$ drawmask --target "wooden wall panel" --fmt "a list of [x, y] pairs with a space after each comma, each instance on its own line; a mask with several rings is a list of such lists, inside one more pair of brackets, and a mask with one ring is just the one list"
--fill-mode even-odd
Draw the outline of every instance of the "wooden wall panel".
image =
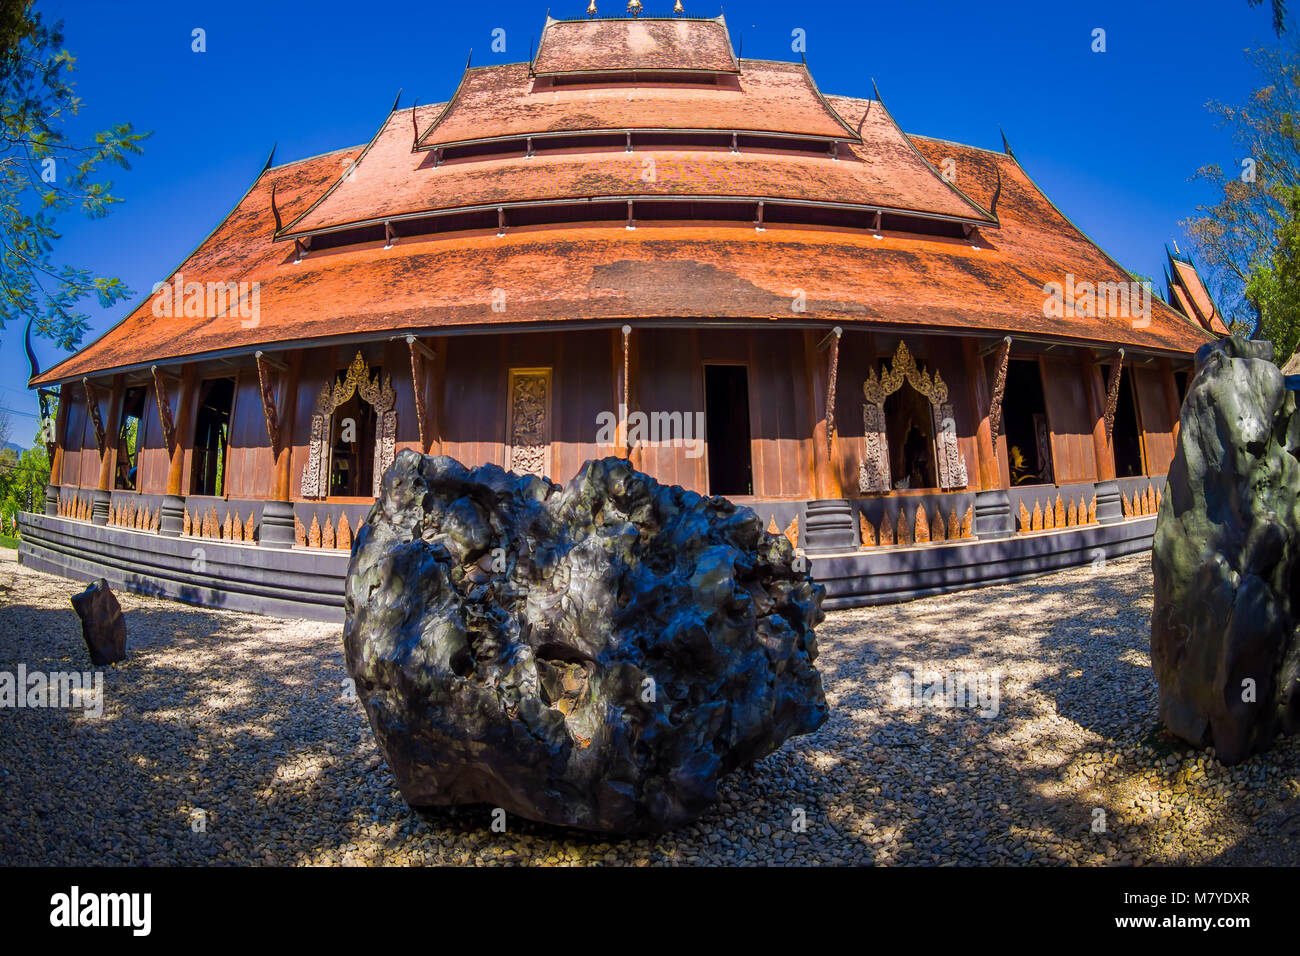
[[320, 392], [329, 382], [335, 366], [334, 348], [308, 350], [303, 353], [296, 396], [291, 440], [292, 444], [290, 471], [290, 497], [301, 500], [303, 471], [309, 457], [311, 419]]
[[443, 452], [470, 467], [492, 462], [504, 467], [507, 384], [502, 358], [502, 336], [451, 336], [442, 340], [447, 351], [447, 374], [439, 392], [442, 411]]
[[[863, 384], [870, 368], [880, 366], [876, 352], [879, 336], [848, 328], [841, 337], [835, 409], [836, 437], [835, 445], [836, 455], [832, 465], [837, 472], [843, 494], [849, 497], [859, 497], [859, 465], [865, 453], [863, 418]], [[806, 393], [813, 387], [800, 372], [799, 377]], [[825, 352], [813, 354], [813, 362], [826, 362]], [[799, 368], [805, 367], [805, 363], [799, 363]]]
[[224, 490], [227, 498], [264, 499], [270, 496], [272, 460], [256, 372], [245, 369], [238, 374], [231, 417], [230, 445], [226, 461], [227, 482]]
[[62, 474], [60, 484], [78, 488], [81, 484], [81, 467], [82, 451], [87, 424], [87, 409], [84, 395], [77, 395], [75, 385], [65, 385], [61, 391], [61, 400], [67, 403], [67, 418], [65, 430]]
[[1127, 367], [1125, 371], [1131, 374], [1135, 398], [1137, 405], [1148, 475], [1166, 475], [1174, 454], [1174, 423], [1165, 389], [1162, 368], [1154, 366]]
[[1084, 358], [1043, 356], [1040, 361], [1043, 390], [1051, 435], [1054, 473], [1057, 484], [1097, 480], [1095, 450], [1092, 436], [1094, 423], [1090, 417], [1086, 387]]
[[[633, 333], [640, 341], [635, 389], [638, 399], [633, 410], [647, 412], [680, 412], [685, 415], [705, 412], [704, 395], [703, 346], [697, 330], [650, 329]], [[688, 449], [660, 446], [645, 447], [640, 454], [642, 470], [664, 484], [677, 484], [700, 493], [707, 493], [707, 449], [697, 458], [688, 457]], [[730, 351], [715, 338], [709, 343], [715, 361], [719, 347], [727, 355], [747, 361], [747, 351], [742, 340], [737, 351]]]
[[[143, 412], [137, 428], [136, 467], [136, 493], [165, 493], [166, 465], [158, 463], [158, 455], [166, 456], [153, 383], [149, 382], [145, 387]], [[154, 486], [149, 486], [151, 466], [153, 470]]]
[[[83, 423], [81, 445], [79, 456], [79, 486], [84, 489], [97, 489], [100, 469], [100, 457], [96, 443], [93, 420], [87, 407], [83, 406]], [[98, 392], [98, 403], [100, 407], [101, 420], [104, 424], [106, 443], [109, 439], [107, 421], [110, 402], [110, 390], [102, 382]], [[83, 389], [81, 400], [85, 401]]]

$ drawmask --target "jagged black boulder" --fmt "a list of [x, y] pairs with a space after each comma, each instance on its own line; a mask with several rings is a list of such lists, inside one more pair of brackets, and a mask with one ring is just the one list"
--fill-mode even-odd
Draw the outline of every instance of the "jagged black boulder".
[[1153, 549], [1155, 595], [1151, 647], [1153, 668], [1159, 685], [1159, 714], [1169, 730], [1196, 746], [1213, 746], [1223, 763], [1233, 764], [1268, 746], [1279, 732], [1293, 733], [1299, 719], [1297, 615], [1300, 606], [1300, 418], [1296, 412], [1296, 395], [1272, 360], [1269, 343], [1228, 339], [1202, 347], [1197, 356], [1197, 370], [1182, 408], [1180, 432], [1158, 518]]
[[721, 775], [773, 752], [786, 738], [818, 729], [828, 714], [814, 663], [823, 594], [783, 536], [767, 534], [752, 510], [658, 483], [616, 458], [588, 462], [568, 485], [403, 451], [384, 475], [381, 495], [354, 541], [346, 588], [345, 658], [371, 724], [405, 799], [412, 805], [484, 804], [539, 821], [609, 832], [657, 831], [683, 825], [712, 805]]

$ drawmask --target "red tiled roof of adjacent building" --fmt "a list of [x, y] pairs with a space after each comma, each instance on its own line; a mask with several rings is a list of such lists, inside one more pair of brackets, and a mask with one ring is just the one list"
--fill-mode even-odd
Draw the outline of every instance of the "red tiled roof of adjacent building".
[[1225, 325], [1209, 292], [1196, 269], [1191, 262], [1173, 254], [1169, 256], [1174, 283], [1174, 294], [1186, 316], [1211, 331], [1221, 335], [1229, 334]]
[[534, 73], [541, 75], [633, 70], [652, 72], [674, 71], [737, 72], [737, 66], [725, 20], [720, 16], [715, 19], [603, 19], [558, 21], [548, 17], [532, 66]]
[[[358, 150], [344, 151], [265, 171], [226, 220], [180, 267], [186, 281], [259, 281], [261, 322], [248, 329], [237, 318], [167, 319], [155, 317], [148, 297], [122, 323], [36, 380], [44, 384], [120, 368], [310, 340], [413, 331], [652, 319], [821, 320], [912, 328], [1034, 336], [1055, 341], [1124, 346], [1188, 354], [1211, 338], [1156, 299], [1148, 325], [1113, 316], [1051, 318], [1044, 314], [1044, 285], [1071, 274], [1087, 281], [1126, 281], [1128, 276], [1055, 209], [1010, 156], [914, 136], [913, 143], [934, 165], [948, 156], [956, 161], [957, 184], [999, 216], [1000, 227], [981, 230], [978, 249], [967, 241], [829, 228], [772, 226], [762, 233], [742, 226], [676, 222], [627, 230], [618, 225], [515, 228], [500, 238], [494, 232], [460, 233], [401, 240], [390, 250], [376, 242], [315, 253], [294, 265], [292, 248], [272, 242], [271, 187], [282, 209], [292, 209], [328, 186]], [[806, 295], [806, 312], [791, 309], [798, 289]], [[493, 308], [497, 289], [507, 294], [504, 312]]]

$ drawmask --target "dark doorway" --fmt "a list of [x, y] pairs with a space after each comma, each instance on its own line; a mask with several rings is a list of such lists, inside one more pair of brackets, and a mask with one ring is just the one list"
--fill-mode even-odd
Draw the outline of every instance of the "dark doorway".
[[230, 377], [203, 381], [199, 386], [191, 476], [191, 495], [223, 496], [225, 492], [227, 450], [229, 445], [230, 418], [235, 390], [235, 380]]
[[1011, 480], [1011, 485], [1053, 484], [1050, 437], [1039, 363], [1037, 359], [1011, 360], [1008, 365], [1003, 404], [1003, 418]]
[[[373, 469], [376, 416], [374, 408], [355, 392], [350, 399], [335, 410], [332, 423], [329, 496], [342, 497], [371, 497], [373, 493]], [[371, 369], [368, 373], [373, 379], [375, 370]]]
[[933, 413], [930, 401], [906, 383], [887, 398], [884, 406], [892, 483], [895, 489], [937, 488], [934, 455]]
[[[1125, 368], [1121, 378], [1112, 434], [1112, 440], [1117, 478], [1132, 477], [1145, 474], [1138, 417], [1133, 395], [1131, 369]], [[1103, 373], [1105, 384], [1109, 388], [1111, 366], [1104, 366]]]
[[707, 459], [709, 478], [709, 494], [714, 495], [751, 495], [753, 491], [750, 440], [750, 424], [746, 367], [735, 365], [705, 365]]
[[146, 389], [143, 385], [126, 389], [123, 402], [121, 419], [119, 424], [116, 462], [115, 489], [133, 491], [137, 489], [137, 471], [139, 442], [141, 438], [139, 429], [145, 413]]

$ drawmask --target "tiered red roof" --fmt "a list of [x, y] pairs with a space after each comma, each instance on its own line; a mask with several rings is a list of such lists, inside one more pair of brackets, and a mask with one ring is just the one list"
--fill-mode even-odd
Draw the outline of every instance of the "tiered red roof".
[[[654, 320], [825, 321], [1028, 336], [1065, 343], [1122, 345], [1157, 352], [1189, 354], [1211, 337], [1156, 299], [1147, 325], [1123, 317], [1046, 316], [1044, 286], [1072, 274], [1082, 280], [1126, 282], [1130, 277], [1054, 207], [1011, 156], [901, 133], [879, 101], [831, 97], [829, 107], [862, 137], [841, 158], [762, 151], [660, 149], [472, 159], [435, 166], [432, 154], [413, 150], [412, 111], [394, 111], [371, 143], [263, 171], [235, 209], [179, 268], [186, 282], [259, 282], [261, 321], [248, 329], [237, 318], [157, 318], [148, 297], [119, 325], [36, 380], [48, 384], [110, 370], [350, 336], [387, 336], [401, 332]], [[273, 241], [272, 187], [286, 235], [444, 207], [560, 196], [675, 193], [805, 196], [937, 211], [983, 221], [967, 240], [841, 227], [722, 224], [701, 221], [623, 224], [555, 224], [401, 237], [388, 249], [381, 240], [313, 251], [296, 264], [293, 244]], [[656, 182], [648, 184], [640, 175], [644, 158], [654, 158]], [[442, 111], [435, 105], [415, 112], [417, 126]], [[799, 290], [806, 296], [806, 312], [791, 308]], [[506, 309], [493, 308], [498, 289], [506, 293]], [[940, 169], [955, 170], [955, 182], [944, 182]]]

